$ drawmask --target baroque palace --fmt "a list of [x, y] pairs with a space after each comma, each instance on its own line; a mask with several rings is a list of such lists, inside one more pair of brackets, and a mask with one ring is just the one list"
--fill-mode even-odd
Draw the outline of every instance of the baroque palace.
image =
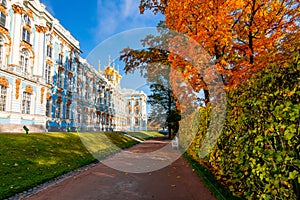
[[134, 130], [145, 130], [147, 126], [146, 105], [146, 94], [141, 91], [120, 88], [120, 74], [109, 61], [103, 72], [99, 71], [80, 56], [81, 51], [77, 40], [47, 11], [45, 6], [37, 0], [0, 0], [0, 122], [0, 132], [23, 132], [23, 126], [29, 127], [30, 132], [35, 132], [77, 130], [83, 131]]

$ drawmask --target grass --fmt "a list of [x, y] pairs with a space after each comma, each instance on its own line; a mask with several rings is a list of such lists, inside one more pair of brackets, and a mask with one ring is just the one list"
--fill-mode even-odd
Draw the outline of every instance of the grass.
[[157, 136], [159, 137], [164, 136], [164, 135], [157, 132], [149, 131], [150, 132], [146, 131], [140, 131], [136, 132], [127, 132], [125, 133], [131, 136], [135, 137], [141, 140], [146, 140], [153, 137], [157, 137]]
[[184, 157], [188, 160], [199, 177], [206, 186], [217, 199], [222, 200], [241, 200], [241, 198], [236, 196], [235, 196], [222, 185], [218, 182], [208, 169], [193, 159], [186, 153], [183, 153]]
[[[37, 134], [0, 134], [0, 189], [0, 199], [6, 198], [23, 191], [29, 189], [49, 180], [78, 168], [96, 161], [96, 160], [83, 144], [84, 140], [80, 134], [74, 133], [39, 133]], [[96, 158], [103, 158], [122, 149], [136, 144], [136, 141], [117, 133], [100, 133], [99, 136], [98, 147], [101, 147], [102, 152], [101, 156]], [[102, 141], [101, 138], [112, 141], [108, 143], [103, 139]]]

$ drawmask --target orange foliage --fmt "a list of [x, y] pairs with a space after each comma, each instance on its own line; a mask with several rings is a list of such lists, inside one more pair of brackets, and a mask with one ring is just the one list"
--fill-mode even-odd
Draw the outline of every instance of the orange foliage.
[[[197, 42], [214, 59], [215, 65], [208, 68], [217, 70], [222, 76], [227, 86], [232, 87], [249, 77], [258, 70], [270, 63], [280, 62], [282, 59], [282, 53], [280, 49], [282, 42], [288, 34], [298, 33], [299, 29], [299, 0], [293, 0], [204, 0], [200, 1], [194, 0], [169, 0], [164, 13], [166, 17], [166, 24], [172, 30], [185, 34]], [[182, 63], [175, 55], [170, 59], [173, 67], [182, 72], [189, 80], [197, 85], [203, 85], [199, 79], [200, 76], [204, 75], [199, 66], [195, 66], [198, 62], [190, 62], [194, 67]], [[187, 47], [184, 51], [191, 51]], [[206, 66], [203, 70], [208, 70]]]

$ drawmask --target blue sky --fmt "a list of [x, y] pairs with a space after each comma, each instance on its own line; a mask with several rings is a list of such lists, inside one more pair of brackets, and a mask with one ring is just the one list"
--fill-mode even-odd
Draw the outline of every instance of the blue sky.
[[86, 57], [92, 49], [103, 41], [112, 36], [118, 33], [136, 28], [155, 27], [162, 18], [162, 16], [155, 15], [150, 12], [140, 15], [138, 7], [139, 5], [139, 0], [85, 0], [87, 1], [79, 0], [41, 0], [42, 3], [46, 5], [47, 10], [56, 18], [57, 18], [64, 27], [71, 32], [71, 33], [80, 43], [81, 50], [83, 50], [82, 57]]
[[[56, 18], [60, 21], [60, 22], [80, 43], [80, 47], [83, 53], [80, 55], [84, 58], [87, 58], [88, 61], [96, 67], [98, 62], [90, 59], [90, 53], [96, 50], [98, 54], [96, 56], [101, 59], [101, 65], [103, 71], [103, 66], [107, 65], [107, 59], [108, 55], [117, 60], [120, 50], [129, 46], [135, 48], [139, 48], [136, 44], [147, 35], [144, 28], [150, 27], [154, 28], [163, 17], [162, 15], [155, 15], [149, 11], [142, 15], [138, 12], [139, 0], [72, 0], [39, 0], [45, 5], [47, 10]], [[141, 89], [148, 93], [145, 79], [141, 79], [138, 73], [125, 75], [123, 71], [124, 64], [118, 63], [121, 70], [121, 75], [123, 75], [121, 82], [122, 87], [137, 89]], [[118, 43], [119, 38], [114, 36], [119, 35], [123, 36], [124, 30], [130, 33], [134, 36], [128, 39], [128, 43]], [[143, 34], [138, 34], [137, 31], [131, 31], [131, 30], [143, 29]], [[121, 45], [106, 45], [110, 43], [115, 43]]]

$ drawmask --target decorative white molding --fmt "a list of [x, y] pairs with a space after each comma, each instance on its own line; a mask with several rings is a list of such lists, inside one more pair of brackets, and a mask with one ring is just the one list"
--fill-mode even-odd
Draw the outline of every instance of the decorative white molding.
[[11, 118], [10, 117], [11, 115], [7, 113], [1, 113], [0, 111], [0, 118], [5, 119]]

